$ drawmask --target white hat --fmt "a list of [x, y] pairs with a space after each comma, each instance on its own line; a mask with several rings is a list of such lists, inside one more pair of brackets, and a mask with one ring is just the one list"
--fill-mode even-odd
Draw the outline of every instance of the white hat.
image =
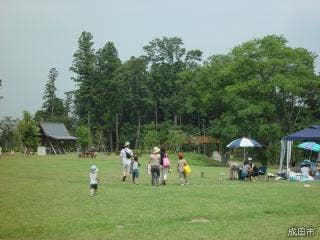
[[154, 147], [152, 153], [155, 154], [160, 152], [160, 149], [158, 147]]
[[128, 142], [125, 142], [124, 147], [126, 147], [130, 145], [130, 142], [126, 141]]
[[94, 172], [98, 171], [97, 167], [95, 166], [97, 165], [92, 165], [90, 168], [91, 171]]

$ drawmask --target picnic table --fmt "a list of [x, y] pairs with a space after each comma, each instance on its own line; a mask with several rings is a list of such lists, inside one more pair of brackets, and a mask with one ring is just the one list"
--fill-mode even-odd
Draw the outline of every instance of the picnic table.
[[85, 151], [87, 152], [83, 152], [79, 154], [79, 157], [82, 158], [87, 158], [92, 157], [90, 158], [95, 158], [96, 156], [97, 155], [95, 151]]

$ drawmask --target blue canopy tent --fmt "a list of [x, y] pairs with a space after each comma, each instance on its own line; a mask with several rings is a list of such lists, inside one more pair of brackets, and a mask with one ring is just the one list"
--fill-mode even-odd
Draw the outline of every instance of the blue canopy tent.
[[[279, 172], [282, 172], [283, 162], [286, 156], [286, 170], [288, 175], [289, 166], [291, 159], [292, 143], [294, 140], [307, 141], [320, 141], [320, 125], [314, 125], [309, 127], [291, 134], [282, 138], [281, 143], [280, 161], [279, 168]], [[319, 158], [320, 154], [319, 156], [318, 154], [318, 160]]]

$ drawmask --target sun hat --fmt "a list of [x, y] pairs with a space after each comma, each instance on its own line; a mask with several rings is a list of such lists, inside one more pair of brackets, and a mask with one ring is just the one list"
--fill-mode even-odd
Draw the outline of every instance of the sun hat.
[[160, 149], [158, 147], [154, 147], [152, 153], [155, 154], [160, 152]]
[[126, 141], [128, 142], [125, 142], [124, 147], [126, 147], [130, 145], [130, 142]]
[[92, 165], [90, 168], [91, 171], [94, 172], [98, 171], [97, 167], [95, 166], [97, 165]]

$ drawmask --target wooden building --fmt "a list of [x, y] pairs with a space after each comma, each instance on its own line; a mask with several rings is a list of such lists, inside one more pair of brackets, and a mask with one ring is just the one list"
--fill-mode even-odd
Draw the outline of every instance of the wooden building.
[[40, 139], [41, 145], [46, 147], [46, 152], [49, 154], [61, 154], [66, 152], [66, 147], [76, 143], [77, 138], [73, 136], [71, 136], [63, 123], [51, 122], [41, 122], [40, 125]]

